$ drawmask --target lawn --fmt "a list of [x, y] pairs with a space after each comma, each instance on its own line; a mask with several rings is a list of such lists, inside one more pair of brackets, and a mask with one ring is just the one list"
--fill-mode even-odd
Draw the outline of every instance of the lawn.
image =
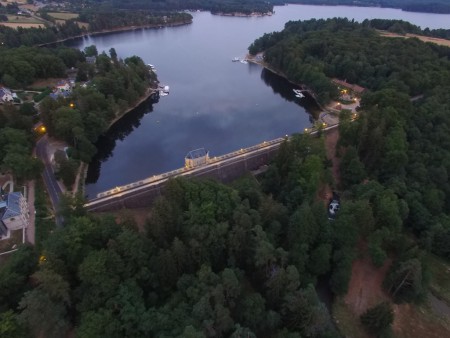
[[[22, 243], [23, 236], [23, 232], [21, 228], [20, 230], [11, 231], [11, 235], [10, 238], [6, 239], [0, 241], [0, 253], [12, 250], [12, 249], [17, 247], [18, 245]], [[16, 245], [16, 247], [13, 246]]]
[[344, 298], [340, 297], [334, 301], [332, 308], [332, 316], [339, 331], [344, 337], [351, 337], [368, 338], [371, 337], [367, 334], [359, 320], [358, 316], [356, 316], [348, 305], [344, 302]]
[[63, 20], [68, 20], [78, 18], [79, 14], [75, 13], [65, 12], [50, 12], [47, 14], [56, 19]]
[[426, 265], [430, 272], [430, 288], [433, 294], [438, 298], [444, 301], [450, 306], [450, 264], [442, 259], [429, 253], [426, 257]]
[[43, 21], [40, 20], [35, 17], [29, 16], [31, 17], [16, 15], [7, 15], [8, 21], [6, 22], [11, 23], [18, 23], [37, 24], [43, 24]]

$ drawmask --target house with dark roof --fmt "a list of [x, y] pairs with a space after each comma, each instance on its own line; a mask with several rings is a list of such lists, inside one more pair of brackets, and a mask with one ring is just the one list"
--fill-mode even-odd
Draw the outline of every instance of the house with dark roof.
[[351, 84], [345, 81], [346, 80], [333, 79], [332, 81], [339, 86], [341, 86], [349, 89], [355, 93], [356, 94], [360, 95], [366, 91], [366, 88], [360, 86], [355, 84]]
[[207, 164], [209, 159], [209, 152], [207, 151], [203, 148], [198, 148], [200, 149], [193, 150], [189, 152], [188, 153], [185, 158], [185, 167], [190, 168], [198, 167], [199, 166], [205, 164]]
[[28, 226], [28, 221], [29, 217], [28, 206], [26, 200], [23, 195], [19, 192], [13, 192], [6, 195], [0, 202], [0, 233], [3, 235], [12, 230], [18, 230], [24, 228]]

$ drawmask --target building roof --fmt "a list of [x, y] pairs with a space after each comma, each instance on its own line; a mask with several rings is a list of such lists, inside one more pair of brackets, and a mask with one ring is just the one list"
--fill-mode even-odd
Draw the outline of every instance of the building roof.
[[206, 156], [209, 153], [203, 148], [198, 148], [200, 149], [193, 150], [187, 153], [189, 154], [186, 155], [186, 159], [194, 159]]
[[16, 217], [21, 215], [21, 212], [20, 201], [23, 196], [20, 192], [12, 192], [14, 193], [9, 193], [6, 198], [6, 204], [5, 209], [1, 217], [2, 220], [7, 218]]
[[363, 92], [367, 89], [363, 87], [355, 84], [351, 84], [343, 80], [335, 79], [332, 80], [332, 81], [337, 84], [345, 87], [359, 94], [363, 93]]

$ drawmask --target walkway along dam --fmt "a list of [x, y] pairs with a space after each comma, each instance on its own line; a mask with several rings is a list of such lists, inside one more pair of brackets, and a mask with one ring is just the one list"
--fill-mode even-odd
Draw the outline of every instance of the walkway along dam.
[[[264, 142], [248, 148], [244, 148], [221, 156], [209, 158], [206, 163], [194, 168], [185, 167], [158, 175], [155, 175], [139, 181], [122, 186], [119, 186], [107, 191], [100, 193], [94, 198], [89, 200], [85, 205], [87, 210], [93, 212], [103, 212], [112, 211], [124, 208], [130, 209], [150, 206], [154, 200], [162, 194], [165, 184], [170, 178], [180, 177], [191, 177], [212, 178], [224, 183], [233, 181], [247, 172], [259, 169], [261, 166], [266, 165], [275, 157], [281, 144], [287, 138], [280, 138]], [[329, 130], [338, 126], [338, 124], [323, 128], [323, 132]], [[309, 134], [314, 135], [318, 131], [313, 131]]]
[[284, 138], [279, 138], [274, 140], [268, 141], [248, 148], [244, 148], [222, 156], [209, 158], [205, 164], [192, 168], [185, 167], [158, 175], [152, 176], [142, 180], [122, 186], [119, 186], [107, 191], [98, 194], [97, 197], [88, 201], [85, 206], [88, 211], [98, 212], [111, 211], [126, 208], [130, 209], [149, 206], [156, 198], [160, 196], [168, 179], [178, 177], [193, 177], [212, 178], [222, 182], [227, 183], [241, 176], [246, 172], [255, 170], [268, 163], [276, 155], [281, 143], [286, 139]]

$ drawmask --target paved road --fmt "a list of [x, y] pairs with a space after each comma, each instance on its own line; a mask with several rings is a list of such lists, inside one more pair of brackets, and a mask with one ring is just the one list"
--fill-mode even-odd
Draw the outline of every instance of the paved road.
[[47, 151], [48, 143], [48, 139], [46, 134], [36, 144], [36, 154], [38, 158], [40, 158], [44, 165], [44, 170], [42, 174], [46, 188], [48, 192], [56, 215], [55, 218], [57, 225], [62, 226], [64, 221], [63, 217], [58, 215], [60, 196], [63, 194], [58, 184], [51, 165], [49, 159]]

